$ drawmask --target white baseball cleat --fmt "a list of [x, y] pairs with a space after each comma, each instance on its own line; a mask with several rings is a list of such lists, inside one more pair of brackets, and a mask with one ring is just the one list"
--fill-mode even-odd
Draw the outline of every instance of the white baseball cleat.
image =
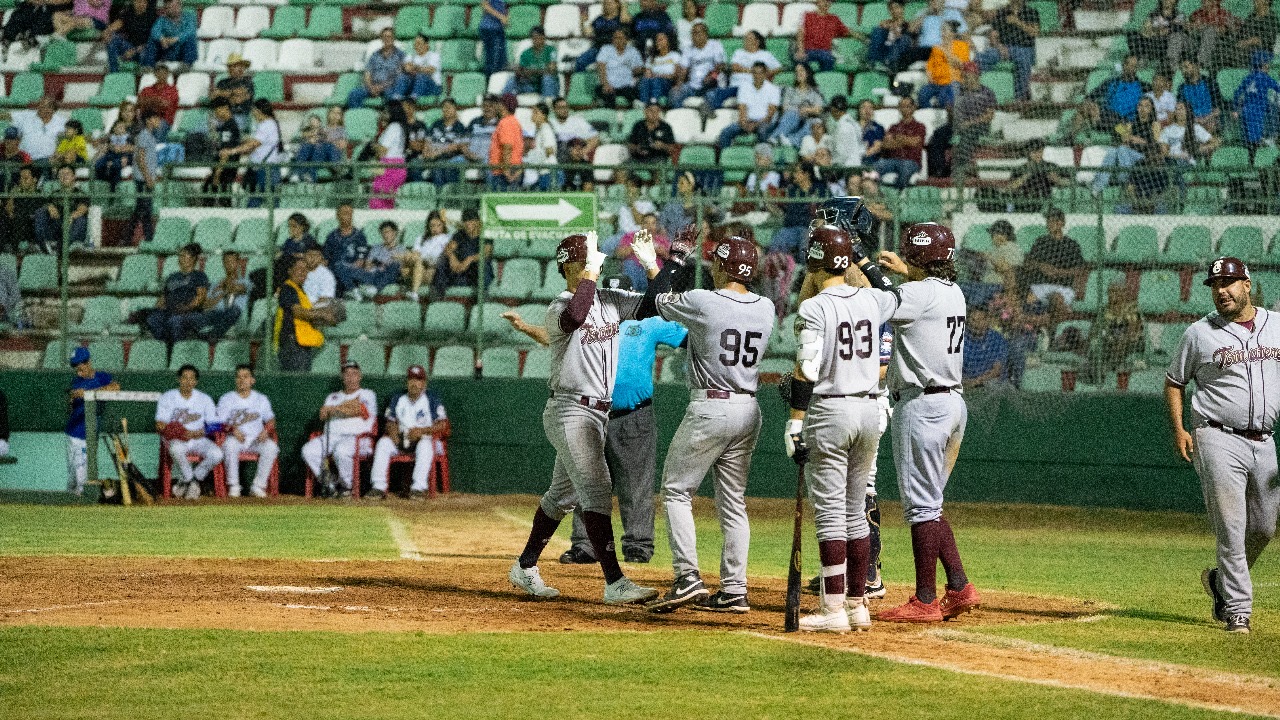
[[240, 498], [242, 495], [241, 487], [237, 485], [229, 488], [228, 491], [228, 496], [232, 498]]
[[639, 586], [625, 576], [614, 582], [606, 585], [603, 602], [609, 605], [620, 605], [645, 602], [654, 598], [660, 593], [657, 589]]
[[867, 597], [850, 597], [845, 600], [844, 608], [850, 627], [857, 631], [868, 631], [871, 627], [872, 623], [869, 610]]
[[260, 498], [265, 498], [269, 496], [269, 494], [266, 489], [259, 487], [255, 485], [250, 487], [250, 493], [253, 497]]
[[823, 602], [817, 613], [801, 617], [799, 621], [799, 630], [809, 632], [825, 632], [844, 633], [849, 632], [851, 628], [848, 614], [842, 604], [832, 605]]
[[187, 484], [186, 493], [186, 499], [191, 500], [199, 500], [201, 493], [201, 485], [199, 481], [194, 481]]
[[560, 593], [557, 589], [547, 586], [541, 578], [539, 570], [536, 566], [527, 569], [521, 568], [518, 561], [513, 564], [509, 573], [509, 579], [513, 586], [536, 598], [549, 599], [558, 597]]

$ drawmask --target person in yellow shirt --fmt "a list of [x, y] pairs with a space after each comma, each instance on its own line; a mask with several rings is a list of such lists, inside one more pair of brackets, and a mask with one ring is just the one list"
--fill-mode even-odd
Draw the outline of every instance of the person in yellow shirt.
[[55, 166], [67, 165], [76, 166], [87, 164], [88, 160], [88, 147], [82, 123], [76, 119], [67, 120], [64, 132], [60, 138], [55, 150], [54, 161]]
[[959, 80], [961, 67], [970, 60], [972, 52], [970, 43], [958, 35], [960, 25], [954, 21], [945, 21], [941, 27], [941, 42], [933, 47], [925, 68], [930, 82], [920, 89], [918, 99], [920, 108], [939, 107], [951, 107], [954, 101], [955, 87]]

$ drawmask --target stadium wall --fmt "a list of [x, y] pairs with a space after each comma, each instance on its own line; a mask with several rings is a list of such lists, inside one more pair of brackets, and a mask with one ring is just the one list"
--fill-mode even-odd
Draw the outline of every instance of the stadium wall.
[[[1172, 456], [1162, 398], [1148, 395], [1057, 395], [999, 392], [970, 395], [967, 436], [947, 496], [956, 501], [1101, 506], [1140, 510], [1204, 511], [1198, 483], [1192, 468]], [[545, 383], [531, 380], [438, 380], [430, 384], [442, 397], [455, 429], [449, 451], [454, 489], [478, 493], [542, 493], [550, 476], [554, 455], [542, 432], [541, 416], [546, 397]], [[282, 488], [288, 492], [300, 492], [303, 475], [297, 449], [317, 425], [314, 415], [327, 393], [338, 388], [338, 379], [263, 375], [257, 388], [273, 399], [281, 433]], [[13, 431], [55, 432], [63, 428], [66, 410], [63, 389], [69, 385], [68, 374], [46, 371], [8, 371], [0, 374], [0, 385], [8, 395]], [[754, 496], [789, 497], [794, 491], [795, 468], [780, 449], [785, 407], [768, 385], [759, 394], [765, 420], [747, 491]], [[678, 386], [658, 385], [655, 398], [659, 428], [659, 463], [679, 424], [687, 401], [687, 391]], [[172, 373], [124, 373], [119, 378], [126, 389], [159, 391], [174, 387]], [[153, 407], [116, 402], [106, 409], [107, 418], [129, 417], [131, 428], [152, 428]], [[885, 498], [898, 498], [889, 439], [881, 443], [879, 491]], [[382, 404], [404, 387], [398, 378], [367, 378], [365, 386], [375, 390]], [[233, 385], [229, 374], [206, 373], [200, 387], [216, 399]], [[58, 454], [47, 460], [61, 467], [64, 458]]]

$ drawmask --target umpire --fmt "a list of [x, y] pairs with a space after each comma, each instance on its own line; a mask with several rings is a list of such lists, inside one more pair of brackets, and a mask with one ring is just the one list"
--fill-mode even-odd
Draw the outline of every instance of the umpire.
[[[657, 436], [656, 421], [652, 406], [653, 374], [658, 344], [683, 347], [688, 331], [680, 324], [655, 317], [642, 320], [628, 320], [621, 323], [618, 367], [606, 434], [605, 457], [618, 499], [624, 532], [622, 539], [623, 560], [634, 563], [649, 563], [654, 551], [654, 534]], [[558, 560], [564, 564], [592, 564], [597, 562], [579, 513], [573, 515], [572, 545]], [[545, 328], [527, 324], [516, 311], [502, 314], [516, 329], [542, 344], [547, 345]]]

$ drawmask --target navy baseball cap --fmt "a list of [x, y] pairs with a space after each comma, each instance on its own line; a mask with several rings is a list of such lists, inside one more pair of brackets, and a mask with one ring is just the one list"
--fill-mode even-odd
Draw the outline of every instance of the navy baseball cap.
[[21, 139], [21, 131], [17, 127], [11, 126], [5, 129], [4, 134], [4, 139]]
[[75, 349], [70, 358], [70, 366], [75, 367], [90, 360], [90, 354], [88, 349], [82, 346]]

